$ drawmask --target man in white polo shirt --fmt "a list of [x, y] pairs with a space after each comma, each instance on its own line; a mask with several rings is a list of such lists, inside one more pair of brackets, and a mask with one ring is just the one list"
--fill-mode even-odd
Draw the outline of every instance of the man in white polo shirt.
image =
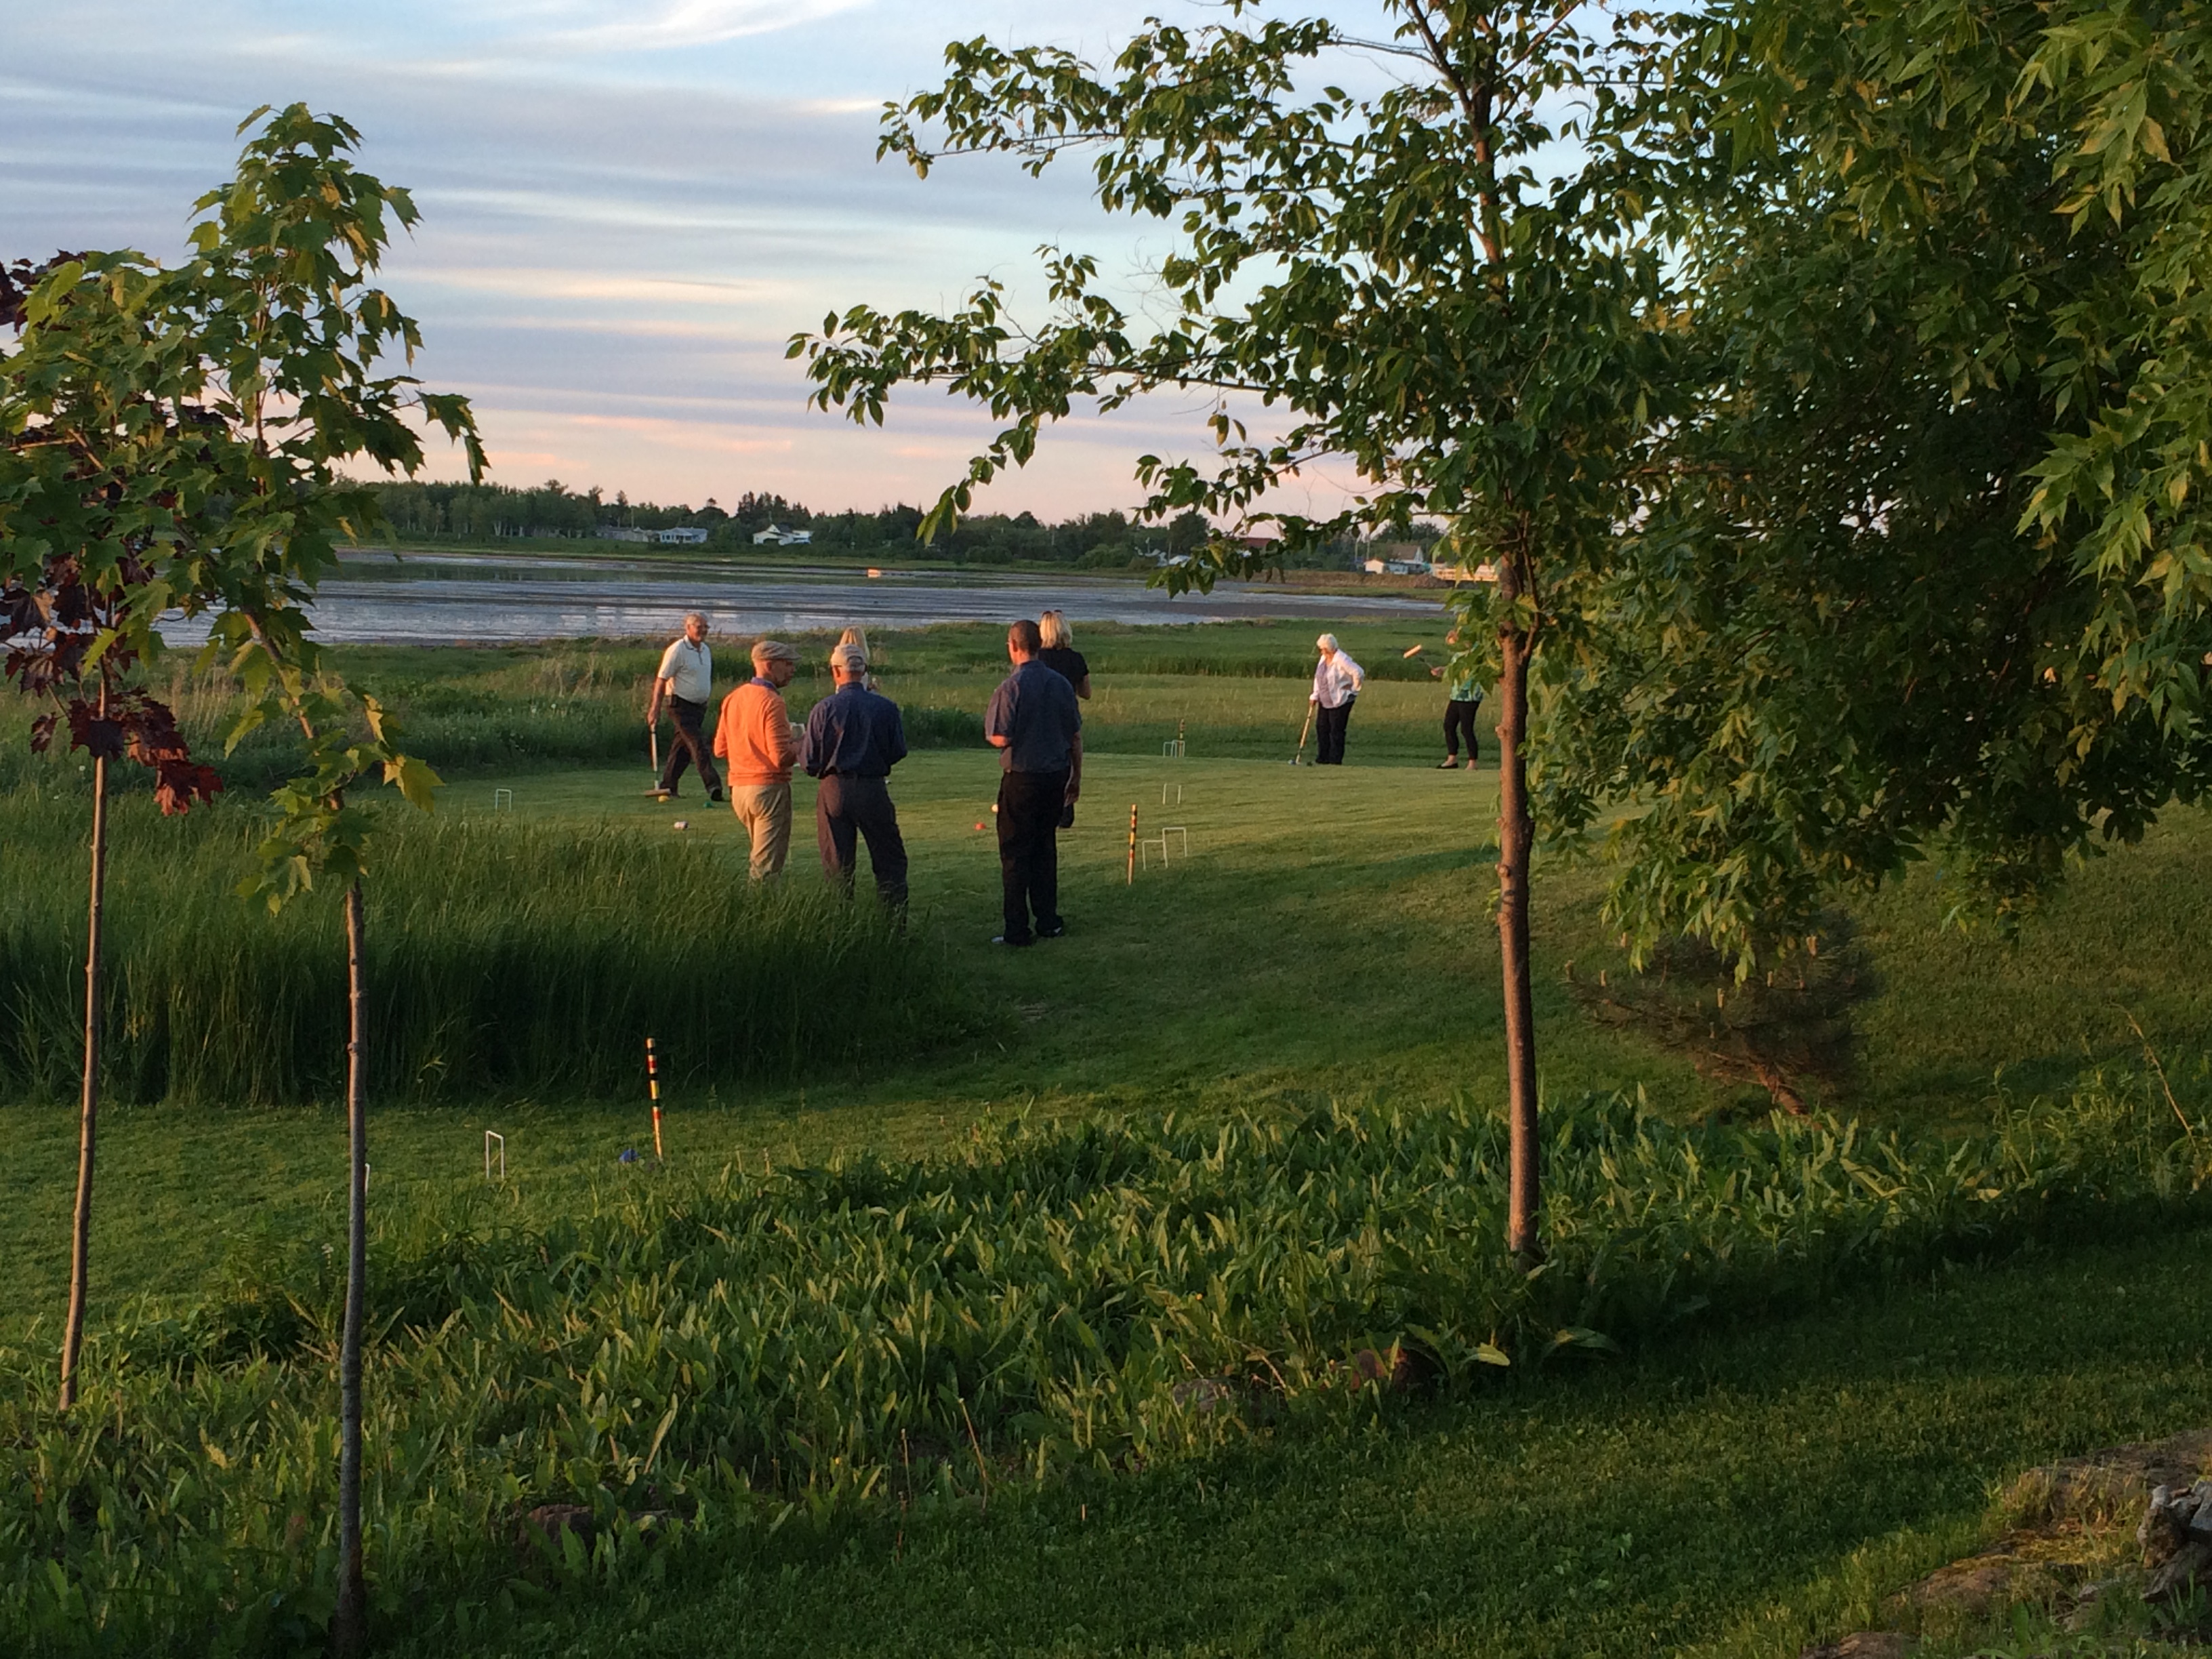
[[665, 697], [677, 730], [660, 776], [648, 793], [659, 800], [672, 798], [686, 764], [696, 766], [712, 802], [724, 799], [721, 781], [709, 754], [702, 729], [712, 690], [712, 653], [706, 643], [707, 623], [702, 615], [692, 611], [684, 618], [684, 635], [667, 647], [655, 676], [647, 714], [648, 726], [656, 726]]

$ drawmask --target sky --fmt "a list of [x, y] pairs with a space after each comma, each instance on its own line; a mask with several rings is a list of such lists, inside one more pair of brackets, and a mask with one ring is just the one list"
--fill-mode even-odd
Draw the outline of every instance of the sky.
[[[1169, 245], [1163, 227], [1104, 218], [1086, 198], [1083, 166], [1056, 165], [1036, 181], [994, 161], [940, 166], [926, 182], [873, 155], [881, 106], [938, 83], [945, 41], [977, 36], [1109, 52], [1151, 13], [1194, 23], [1218, 12], [1182, 0], [73, 0], [66, 6], [0, 5], [0, 258], [125, 245], [166, 260], [179, 257], [194, 197], [229, 175], [240, 119], [257, 106], [303, 100], [362, 130], [362, 166], [413, 193], [423, 221], [386, 258], [382, 283], [424, 329], [420, 377], [473, 399], [499, 483], [562, 482], [666, 503], [775, 492], [823, 512], [934, 500], [989, 431], [981, 415], [930, 392], [905, 397], [878, 430], [807, 409], [801, 368], [783, 357], [787, 337], [849, 305], [950, 307], [988, 273], [1033, 295], [1036, 248], [1048, 242], [1089, 251], [1129, 295]], [[995, 486], [976, 507], [1059, 517], [1135, 504], [1134, 458], [1205, 447], [1195, 395], [1062, 427], [1027, 470]], [[1313, 502], [1334, 501], [1333, 481], [1319, 477]]]

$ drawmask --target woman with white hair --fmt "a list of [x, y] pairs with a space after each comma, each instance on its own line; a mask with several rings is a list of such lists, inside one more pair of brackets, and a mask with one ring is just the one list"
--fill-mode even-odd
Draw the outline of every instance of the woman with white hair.
[[865, 665], [874, 659], [864, 628], [854, 624], [844, 629], [831, 652], [833, 672], [838, 652], [849, 647], [857, 648], [861, 654], [864, 670], [860, 682], [867, 691], [878, 691], [881, 686], [873, 672], [866, 671]]
[[1040, 614], [1039, 627], [1042, 646], [1038, 659], [1068, 680], [1080, 699], [1089, 700], [1091, 695], [1087, 662], [1081, 653], [1074, 648], [1072, 629], [1060, 610], [1046, 610]]
[[1346, 732], [1353, 703], [1364, 685], [1364, 670], [1340, 647], [1334, 633], [1322, 633], [1316, 641], [1319, 653], [1310, 701], [1316, 712], [1317, 751], [1316, 764], [1343, 764]]

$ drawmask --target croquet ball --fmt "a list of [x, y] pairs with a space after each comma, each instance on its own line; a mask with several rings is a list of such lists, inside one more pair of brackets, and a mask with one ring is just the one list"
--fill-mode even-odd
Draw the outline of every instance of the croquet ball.
[[689, 827], [688, 820], [676, 820], [673, 824], [673, 829], [679, 831], [687, 830]]
[[980, 832], [983, 830], [986, 826], [981, 822], [977, 822], [974, 827], [975, 830]]
[[619, 1156], [618, 1162], [624, 1164], [632, 1164], [637, 1161], [637, 1155], [634, 1149], [625, 1147]]

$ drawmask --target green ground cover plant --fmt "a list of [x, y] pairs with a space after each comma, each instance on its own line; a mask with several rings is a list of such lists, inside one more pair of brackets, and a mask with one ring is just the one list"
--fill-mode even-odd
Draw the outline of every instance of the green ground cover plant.
[[[530, 1598], [514, 1537], [524, 1510], [550, 1502], [589, 1508], [599, 1526], [539, 1565], [583, 1586], [631, 1586], [686, 1550], [740, 1551], [780, 1524], [848, 1528], [897, 1504], [952, 1504], [1078, 1466], [1101, 1473], [1156, 1467], [1236, 1439], [1365, 1416], [1394, 1386], [1464, 1394], [1492, 1371], [1663, 1334], [1686, 1320], [1801, 1310], [1852, 1285], [2102, 1230], [2122, 1211], [2160, 1231], [2200, 1220], [2212, 1122], [2180, 1112], [2148, 1079], [2104, 1079], [2065, 1102], [2013, 1108], [1983, 1137], [1917, 1150], [1835, 1123], [1682, 1130], [1616, 1098], [1554, 1112], [1547, 1269], [1524, 1273], [1494, 1247], [1507, 1152], [1499, 1120], [1474, 1105], [1419, 1115], [1334, 1110], [1296, 1121], [1098, 1123], [1024, 1127], [918, 1164], [863, 1158], [691, 1185], [605, 1188], [594, 1209], [555, 1227], [505, 1227], [480, 1199], [381, 1206], [375, 1277], [383, 1334], [373, 1362], [368, 1514], [378, 1595], [418, 1636], [441, 1619], [455, 1635]], [[0, 1510], [0, 1618], [41, 1654], [119, 1649], [279, 1652], [313, 1636], [327, 1601], [325, 1350], [337, 1317], [333, 1270], [313, 1246], [260, 1264], [191, 1317], [107, 1330], [90, 1349], [82, 1431], [53, 1424], [39, 1396], [40, 1361], [9, 1352], [0, 1439], [13, 1504]]]
[[[1805, 1316], [1685, 1334], [1627, 1356], [1514, 1376], [1461, 1400], [1387, 1403], [1346, 1436], [1271, 1436], [1115, 1480], [1073, 1479], [1031, 1494], [1004, 1490], [947, 1522], [907, 1514], [802, 1551], [794, 1535], [636, 1590], [559, 1607], [476, 1645], [487, 1656], [559, 1651], [587, 1659], [645, 1650], [678, 1659], [776, 1654], [1032, 1656], [1117, 1651], [1179, 1656], [1452, 1654], [1499, 1659], [1796, 1658], [1811, 1643], [1882, 1625], [1893, 1591], [1994, 1538], [2005, 1523], [1990, 1495], [2037, 1463], [2203, 1422], [2212, 1235], [2201, 1231], [2023, 1256], [1996, 1270], [1950, 1267], [1838, 1301]], [[2001, 1624], [1991, 1652], [2087, 1659], [2068, 1644], [2022, 1643]], [[399, 1651], [438, 1653], [435, 1638]]]

